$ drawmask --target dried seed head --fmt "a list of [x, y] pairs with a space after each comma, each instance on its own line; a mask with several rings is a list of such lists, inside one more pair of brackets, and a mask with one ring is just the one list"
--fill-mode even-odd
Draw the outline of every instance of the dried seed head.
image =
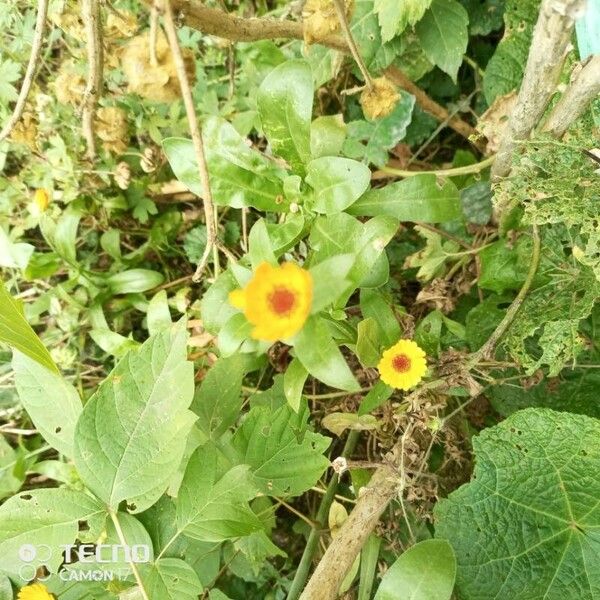
[[373, 80], [373, 88], [365, 88], [360, 97], [360, 101], [365, 117], [370, 120], [386, 117], [394, 110], [400, 99], [400, 95], [396, 87], [390, 80], [384, 76]]
[[105, 37], [110, 39], [127, 38], [132, 36], [136, 31], [138, 27], [137, 17], [134, 13], [123, 10], [115, 11], [117, 10], [109, 12], [104, 29]]
[[[334, 4], [332, 0], [307, 0], [302, 13], [304, 29], [304, 39], [306, 44], [318, 42], [339, 31], [339, 18]], [[353, 4], [353, 0], [348, 0], [346, 3], [346, 15], [348, 19], [352, 11]]]
[[116, 107], [102, 107], [96, 111], [96, 132], [99, 138], [102, 140], [104, 149], [109, 152], [116, 154], [123, 154], [127, 149], [128, 142], [127, 129], [127, 117], [126, 113], [123, 109]]
[[155, 171], [158, 165], [158, 154], [156, 150], [151, 147], [147, 147], [143, 152], [142, 158], [140, 160], [140, 165], [142, 169], [145, 173], [151, 173]]
[[115, 182], [119, 188], [123, 190], [127, 190], [129, 186], [131, 179], [131, 170], [128, 164], [122, 161], [117, 166], [114, 174], [114, 178]]
[[14, 127], [10, 134], [10, 138], [13, 142], [23, 144], [33, 151], [37, 150], [37, 141], [38, 125], [35, 116], [30, 112], [24, 112], [23, 116]]
[[[157, 102], [171, 102], [177, 100], [180, 96], [180, 90], [175, 66], [170, 48], [164, 34], [160, 32], [157, 38], [156, 51], [158, 65], [151, 65], [150, 60], [150, 49], [149, 34], [147, 33], [132, 38], [122, 52], [122, 61], [124, 73], [128, 82], [128, 88], [130, 92], [136, 93], [149, 100]], [[188, 49], [182, 49], [187, 75], [191, 85], [195, 78], [195, 63], [193, 53]]]

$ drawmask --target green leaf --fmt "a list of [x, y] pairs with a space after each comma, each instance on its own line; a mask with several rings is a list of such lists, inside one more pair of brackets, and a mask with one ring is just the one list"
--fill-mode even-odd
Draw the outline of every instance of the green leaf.
[[58, 374], [58, 370], [50, 354], [24, 317], [21, 305], [9, 295], [4, 285], [0, 281], [0, 341], [19, 350], [51, 371]]
[[[0, 571], [18, 577], [25, 562], [33, 575], [37, 568], [43, 565], [52, 573], [56, 573], [64, 559], [62, 545], [73, 544], [78, 535], [80, 522], [86, 522], [90, 530], [85, 533], [98, 536], [102, 528], [106, 515], [106, 510], [97, 500], [82, 492], [64, 489], [36, 489], [21, 493], [7, 500], [0, 508], [0, 555], [2, 559]], [[36, 547], [47, 545], [51, 550], [36, 554]]]
[[272, 247], [265, 220], [260, 218], [252, 227], [249, 234], [249, 257], [254, 270], [263, 262], [267, 262], [272, 265], [276, 265], [277, 261]]
[[390, 347], [400, 339], [402, 331], [394, 313], [391, 303], [391, 299], [386, 298], [380, 290], [361, 289], [360, 294], [360, 307], [364, 318], [373, 318], [378, 324], [386, 347]]
[[[262, 210], [282, 211], [287, 209], [286, 203], [281, 202], [283, 189], [278, 170], [258, 152], [248, 146], [245, 139], [240, 136], [231, 124], [221, 118], [209, 117], [203, 125], [203, 136], [212, 192], [215, 204], [237, 208], [249, 206]], [[184, 138], [168, 138], [163, 141], [163, 148], [175, 175], [195, 194], [202, 197], [203, 191], [192, 141]]]
[[318, 213], [331, 214], [340, 212], [352, 204], [368, 189], [371, 178], [370, 169], [363, 164], [350, 159], [338, 157], [323, 157], [311, 161], [308, 165], [306, 181], [313, 189], [314, 193], [310, 201], [312, 209]]
[[231, 316], [218, 332], [218, 344], [222, 357], [229, 357], [235, 354], [250, 336], [254, 326], [248, 321], [243, 313], [237, 312]]
[[292, 214], [287, 216], [284, 222], [266, 224], [271, 247], [275, 256], [279, 256], [294, 246], [303, 234], [305, 223], [305, 217], [301, 214]]
[[5, 232], [4, 228], [0, 226], [0, 267], [7, 268], [15, 268], [23, 270], [27, 268], [35, 248], [30, 244], [26, 243], [14, 242], [9, 235]]
[[519, 290], [526, 278], [529, 268], [529, 262], [532, 251], [532, 240], [528, 237], [520, 237], [515, 244], [509, 245], [507, 240], [499, 240], [482, 249], [479, 254], [481, 267], [478, 282], [479, 287], [501, 294], [508, 290]]
[[140, 565], [140, 572], [144, 586], [149, 598], [165, 600], [196, 600], [203, 590], [198, 576], [192, 567], [183, 560], [175, 558], [162, 558], [154, 563]]
[[223, 325], [234, 315], [238, 313], [237, 309], [230, 304], [228, 299], [229, 293], [235, 289], [240, 287], [234, 277], [231, 271], [227, 270], [221, 274], [205, 293], [201, 302], [201, 311], [204, 327], [211, 333], [216, 334]]
[[483, 90], [487, 103], [491, 105], [497, 97], [507, 94], [520, 86], [530, 47], [533, 30], [539, 14], [540, 0], [507, 0], [504, 14], [505, 30], [504, 37], [496, 47], [494, 54], [487, 64], [483, 79]]
[[334, 412], [326, 415], [321, 422], [322, 427], [330, 431], [339, 437], [348, 429], [358, 431], [371, 431], [378, 428], [378, 420], [372, 415], [367, 414], [361, 415], [350, 413]]
[[326, 326], [317, 315], [313, 315], [308, 319], [300, 333], [296, 336], [294, 346], [297, 357], [309, 373], [321, 381], [332, 387], [348, 391], [356, 391], [360, 388], [336, 344], [331, 337]]
[[313, 280], [313, 299], [311, 312], [316, 313], [333, 304], [348, 287], [349, 283], [348, 275], [354, 263], [354, 255], [350, 254], [340, 254], [331, 257], [320, 262], [309, 270]]
[[161, 290], [153, 296], [148, 305], [146, 316], [148, 330], [151, 335], [155, 334], [162, 330], [172, 326], [172, 322], [168, 302], [167, 294], [166, 290]]
[[88, 401], [78, 422], [75, 437], [75, 464], [84, 483], [114, 511], [124, 499], [128, 502], [132, 512], [140, 512], [155, 503], [166, 489], [184, 454], [187, 436], [196, 418], [188, 409], [194, 393], [193, 364], [186, 360], [186, 336], [185, 323], [181, 322], [153, 336], [137, 349], [129, 352], [117, 365]]
[[395, 217], [401, 221], [436, 223], [451, 221], [462, 217], [459, 191], [450, 180], [439, 180], [433, 175], [418, 175], [389, 185], [382, 188], [372, 190], [366, 193], [348, 209], [349, 214], [364, 216], [387, 215]]
[[479, 181], [462, 189], [460, 193], [462, 206], [465, 216], [469, 222], [479, 225], [484, 225], [488, 223], [493, 213], [492, 202], [493, 195], [489, 181]]
[[184, 533], [191, 538], [203, 541], [216, 542], [248, 535], [263, 528], [262, 524], [247, 503], [257, 494], [247, 465], [239, 464], [229, 470], [215, 448], [209, 444], [196, 450], [189, 461], [176, 502], [178, 531]]
[[361, 402], [359, 407], [358, 414], [361, 415], [368, 414], [381, 406], [388, 400], [394, 391], [394, 389], [383, 382], [379, 379], [373, 386]]
[[419, 322], [415, 330], [415, 341], [429, 356], [438, 356], [440, 349], [440, 341], [443, 323], [443, 314], [438, 310], [434, 310]]
[[387, 42], [398, 34], [402, 33], [408, 25], [414, 26], [423, 16], [430, 5], [432, 0], [375, 0], [374, 6], [379, 18], [379, 22], [382, 30], [382, 41]]
[[26, 474], [19, 467], [20, 458], [18, 454], [5, 439], [3, 436], [0, 436], [0, 500], [12, 495], [20, 489]]
[[373, 121], [362, 120], [350, 122], [347, 126], [347, 138], [343, 147], [343, 153], [352, 159], [361, 160], [366, 164], [373, 164], [379, 167], [385, 166], [388, 161], [388, 151], [395, 147], [406, 135], [407, 128], [411, 121], [415, 100], [414, 96], [403, 91], [400, 100], [392, 113], [387, 117]]
[[287, 161], [295, 171], [302, 173], [305, 165], [310, 159], [310, 133], [313, 98], [313, 85], [311, 69], [305, 60], [290, 60], [275, 68], [264, 80], [258, 91], [257, 100], [258, 111], [264, 132], [274, 153]]
[[341, 152], [346, 136], [346, 126], [344, 122], [342, 114], [317, 117], [311, 124], [311, 137], [310, 142], [312, 159], [314, 159], [326, 156], [336, 156]]
[[240, 354], [225, 358], [220, 358], [209, 370], [195, 393], [191, 408], [199, 417], [197, 426], [210, 437], [217, 439], [232, 425], [237, 421], [243, 401], [242, 394], [242, 381], [245, 374], [245, 360]]
[[414, 600], [450, 600], [454, 586], [456, 575], [456, 559], [452, 548], [446, 540], [432, 539], [423, 541], [413, 546], [403, 553], [386, 572], [373, 600], [397, 600], [401, 598], [410, 598]]
[[381, 331], [376, 319], [369, 317], [358, 323], [357, 328], [357, 335], [356, 354], [359, 360], [364, 367], [375, 367], [378, 363], [381, 357], [381, 349], [383, 342]]
[[116, 295], [120, 294], [137, 293], [141, 293], [152, 289], [162, 284], [164, 280], [164, 276], [160, 273], [156, 271], [145, 269], [132, 269], [123, 271], [110, 276], [107, 280], [111, 292]]
[[49, 444], [67, 457], [72, 458], [74, 453], [74, 434], [77, 422], [82, 410], [82, 403], [77, 390], [60, 376], [26, 355], [16, 350], [13, 355], [12, 366], [15, 372], [15, 383], [20, 399], [36, 428]]
[[285, 396], [289, 405], [296, 413], [299, 412], [301, 401], [302, 393], [308, 374], [306, 370], [298, 359], [294, 358], [285, 371], [283, 383]]
[[600, 494], [600, 422], [592, 418], [544, 409], [528, 409], [514, 414], [499, 425], [485, 430], [472, 440], [477, 460], [473, 480], [436, 505], [436, 536], [450, 540], [458, 561], [457, 592], [465, 600], [497, 597], [558, 599], [575, 597], [592, 600], [600, 586], [600, 573], [593, 566], [600, 550], [597, 532], [600, 525], [600, 506], [597, 501]]
[[420, 21], [416, 25], [415, 29], [423, 49], [429, 60], [445, 72], [456, 82], [458, 71], [466, 51], [469, 37], [468, 28], [468, 14], [462, 5], [456, 0], [433, 0], [428, 10]]
[[297, 413], [286, 404], [274, 411], [268, 406], [254, 406], [235, 434], [232, 443], [240, 463], [249, 465], [255, 481], [261, 492], [267, 495], [280, 496], [296, 496], [311, 488], [323, 474], [330, 461], [323, 455], [330, 443], [330, 439], [307, 430], [307, 423], [309, 412], [306, 406]]
[[12, 586], [10, 580], [6, 575], [0, 574], [0, 600], [13, 600], [13, 593]]
[[503, 25], [503, 17], [505, 5], [505, 0], [460, 0], [463, 5], [466, 9], [469, 15], [469, 31], [471, 36], [487, 36], [493, 31], [500, 29]]

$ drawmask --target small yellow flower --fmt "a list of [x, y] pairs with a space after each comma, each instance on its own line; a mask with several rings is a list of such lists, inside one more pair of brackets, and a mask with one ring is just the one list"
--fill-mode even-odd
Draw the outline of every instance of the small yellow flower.
[[310, 312], [313, 296], [313, 281], [309, 272], [293, 263], [285, 263], [276, 268], [265, 262], [259, 265], [250, 281], [245, 288], [232, 291], [229, 295], [230, 303], [244, 312], [247, 319], [254, 327], [251, 334], [254, 339], [272, 341], [289, 339], [301, 330]]
[[40, 212], [44, 212], [48, 207], [50, 203], [50, 198], [48, 192], [44, 189], [40, 188], [35, 191], [34, 195], [33, 200]]
[[17, 596], [17, 600], [55, 600], [54, 596], [50, 594], [46, 587], [42, 584], [38, 583], [34, 583], [21, 588]]
[[383, 382], [395, 388], [407, 390], [418, 384], [427, 370], [426, 357], [425, 353], [414, 341], [406, 339], [401, 339], [392, 347], [384, 351], [381, 359], [377, 367]]

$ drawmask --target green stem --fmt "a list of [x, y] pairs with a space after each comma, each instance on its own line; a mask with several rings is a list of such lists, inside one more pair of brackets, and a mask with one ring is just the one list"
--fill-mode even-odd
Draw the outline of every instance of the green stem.
[[424, 171], [414, 171], [397, 169], [385, 166], [380, 169], [382, 172], [406, 178], [421, 175], [432, 175], [450, 177], [460, 176], [479, 173], [492, 165], [495, 159], [495, 155], [493, 155], [477, 163], [469, 165], [447, 169]]
[[[299, 565], [286, 600], [298, 600], [308, 578], [314, 554], [318, 546], [322, 528], [327, 520], [328, 514], [336, 493], [339, 481], [338, 475], [334, 474], [321, 501], [316, 517], [317, 527], [313, 528], [310, 533]], [[358, 431], [351, 431], [346, 441], [344, 448], [342, 452], [342, 456], [347, 456], [351, 454], [356, 446], [360, 435]]]

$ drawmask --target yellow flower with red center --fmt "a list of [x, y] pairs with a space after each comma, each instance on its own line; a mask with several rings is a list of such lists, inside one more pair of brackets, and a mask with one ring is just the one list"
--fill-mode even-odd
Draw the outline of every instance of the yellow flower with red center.
[[18, 594], [17, 600], [55, 600], [54, 596], [50, 594], [47, 588], [42, 584], [38, 583], [34, 583], [26, 586], [21, 589]]
[[232, 291], [229, 295], [230, 303], [244, 312], [245, 317], [254, 327], [250, 335], [255, 339], [269, 341], [285, 340], [292, 337], [301, 330], [310, 313], [313, 297], [313, 281], [309, 272], [295, 264], [287, 262], [275, 267], [263, 261], [257, 268], [248, 284], [243, 288]]
[[407, 390], [413, 387], [419, 383], [427, 371], [426, 354], [414, 341], [406, 339], [401, 339], [392, 347], [384, 351], [381, 359], [377, 367], [383, 382], [397, 389]]

